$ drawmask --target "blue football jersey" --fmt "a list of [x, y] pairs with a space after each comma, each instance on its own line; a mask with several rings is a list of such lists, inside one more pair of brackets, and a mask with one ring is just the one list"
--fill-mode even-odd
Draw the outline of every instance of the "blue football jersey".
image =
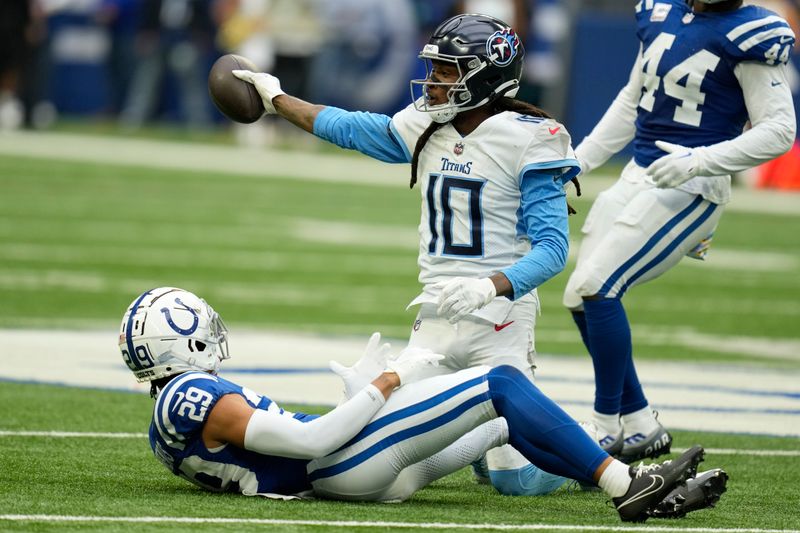
[[[202, 428], [212, 408], [223, 395], [234, 394], [242, 396], [253, 407], [258, 409], [283, 411], [269, 399], [217, 376], [202, 372], [187, 372], [171, 380], [158, 395], [149, 432], [150, 444], [155, 455], [169, 470], [195, 484], [212, 491], [240, 492], [246, 494], [270, 494], [291, 495], [311, 489], [305, 469], [308, 461], [260, 454], [229, 445], [210, 450], [204, 445], [201, 434]], [[314, 415], [295, 414], [285, 413], [303, 421], [314, 419]]]
[[660, 140], [691, 147], [710, 145], [729, 140], [741, 134], [748, 117], [741, 88], [734, 74], [734, 69], [741, 61], [761, 62], [771, 66], [788, 62], [795, 38], [787, 22], [773, 12], [756, 6], [746, 6], [732, 12], [714, 13], [694, 13], [684, 0], [643, 0], [636, 6], [637, 34], [642, 44], [642, 94], [639, 102], [634, 143], [634, 158], [639, 165], [645, 167], [664, 154], [653, 142]]

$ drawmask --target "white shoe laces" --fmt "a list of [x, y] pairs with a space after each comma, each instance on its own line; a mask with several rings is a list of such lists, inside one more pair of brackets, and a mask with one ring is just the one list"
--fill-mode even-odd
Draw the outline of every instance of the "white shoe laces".
[[661, 463], [655, 463], [646, 465], [640, 462], [635, 468], [634, 466], [635, 473], [635, 477], [638, 478], [642, 477], [644, 475], [651, 473], [651, 472], [671, 463], [671, 460], [667, 460]]

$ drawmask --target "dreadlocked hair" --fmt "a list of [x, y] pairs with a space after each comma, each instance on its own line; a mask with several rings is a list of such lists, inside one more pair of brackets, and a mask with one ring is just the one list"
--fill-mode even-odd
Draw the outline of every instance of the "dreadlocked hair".
[[[494, 114], [506, 111], [512, 111], [525, 115], [550, 119], [553, 117], [542, 109], [534, 105], [521, 100], [507, 97], [502, 97], [491, 103]], [[444, 124], [432, 122], [419, 137], [414, 150], [411, 163], [411, 171], [410, 188], [413, 188], [417, 180], [417, 174], [419, 158], [421, 152], [430, 138]], [[581, 189], [577, 178], [573, 178], [573, 183], [575, 184], [577, 196], [581, 196]], [[568, 204], [568, 213], [571, 215], [577, 212], [572, 206]]]
[[439, 129], [444, 124], [433, 121], [431, 123], [424, 131], [417, 140], [411, 162], [411, 172], [410, 187], [412, 190], [417, 180], [417, 172], [420, 153], [433, 133]]

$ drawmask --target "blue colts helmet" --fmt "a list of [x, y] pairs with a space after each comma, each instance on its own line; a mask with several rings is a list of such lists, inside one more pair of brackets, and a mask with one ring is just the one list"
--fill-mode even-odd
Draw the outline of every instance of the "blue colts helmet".
[[[478, 14], [463, 14], [450, 18], [438, 26], [418, 57], [426, 62], [426, 79], [411, 80], [411, 94], [416, 109], [431, 113], [434, 121], [441, 123], [449, 122], [461, 111], [470, 110], [491, 102], [502, 96], [514, 97], [517, 93], [522, 72], [524, 48], [518, 36], [509, 25], [494, 17]], [[431, 61], [455, 64], [460, 76], [453, 84], [430, 81]], [[426, 97], [428, 90], [432, 86], [447, 86], [448, 102], [437, 105], [430, 105]]]
[[202, 299], [187, 291], [172, 287], [161, 287], [143, 293], [129, 306], [123, 318], [118, 343], [124, 361], [139, 382], [151, 381], [192, 370], [216, 373], [221, 360], [229, 358], [227, 343], [227, 328], [217, 313]]

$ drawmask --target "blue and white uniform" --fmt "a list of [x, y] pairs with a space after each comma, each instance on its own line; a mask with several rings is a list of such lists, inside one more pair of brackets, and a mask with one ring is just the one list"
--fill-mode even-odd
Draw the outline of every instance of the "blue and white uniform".
[[[622, 444], [622, 454], [634, 457], [671, 439], [656, 421], [635, 372], [630, 327], [620, 298], [632, 287], [658, 277], [688, 255], [702, 260], [730, 195], [730, 174], [775, 158], [791, 148], [795, 131], [795, 118], [785, 65], [795, 38], [786, 21], [768, 10], [750, 5], [726, 12], [695, 12], [682, 0], [642, 0], [636, 5], [637, 31], [641, 46], [629, 79], [596, 127], [575, 150], [584, 172], [591, 172], [633, 140], [634, 155], [615, 184], [597, 197], [584, 223], [576, 267], [568, 281], [563, 301], [570, 310], [592, 359], [595, 372], [594, 422], [600, 430], [600, 440], [610, 450]], [[665, 154], [656, 144], [657, 140], [692, 148], [696, 176], [673, 188], [656, 188], [646, 168]], [[751, 127], [743, 132], [748, 119]]]
[[173, 379], [158, 395], [149, 432], [151, 447], [155, 455], [170, 471], [208, 490], [230, 492], [240, 492], [246, 495], [269, 494], [291, 495], [300, 494], [312, 488], [306, 474], [307, 460], [265, 455], [231, 446], [224, 446], [218, 449], [207, 449], [202, 441], [201, 432], [209, 414], [221, 397], [227, 394], [235, 394], [243, 397], [252, 407], [282, 416], [292, 417], [301, 421], [317, 418], [313, 415], [294, 414], [284, 411], [269, 399], [217, 376], [202, 372], [188, 372]]
[[[215, 375], [194, 371], [175, 376], [157, 396], [149, 437], [155, 455], [171, 472], [207, 490], [282, 498], [312, 495], [337, 499], [380, 501], [401, 501], [436, 479], [463, 468], [491, 448], [510, 441], [550, 470], [589, 482], [597, 468], [607, 457], [575, 422], [512, 367], [480, 367], [405, 385], [384, 402], [383, 396], [372, 384], [326, 415], [319, 417], [285, 412], [270, 400]], [[246, 430], [243, 449], [229, 443], [209, 450], [203, 442], [202, 430], [218, 400], [227, 393], [243, 397], [254, 410]]]
[[[555, 121], [506, 112], [488, 118], [464, 138], [449, 124], [442, 126], [429, 140], [420, 156], [418, 173], [422, 204], [419, 227], [420, 239], [418, 262], [423, 291], [410, 305], [437, 303], [438, 293], [435, 283], [457, 276], [486, 277], [498, 272], [504, 272], [514, 287], [513, 297], [500, 297], [471, 314], [494, 332], [492, 326], [514, 320], [523, 321], [523, 317], [508, 318], [516, 303], [527, 310], [527, 324], [519, 329], [520, 333], [532, 327], [537, 307], [536, 287], [560, 271], [564, 266], [568, 249], [566, 201], [561, 186], [580, 171], [566, 129]], [[320, 113], [314, 124], [315, 134], [340, 146], [358, 150], [365, 154], [387, 162], [409, 162], [417, 139], [431, 122], [430, 116], [409, 106], [392, 117], [363, 113], [351, 113], [328, 107]], [[469, 360], [462, 359], [452, 367], [461, 368], [491, 362], [485, 359]], [[525, 332], [523, 361], [527, 361], [532, 337]], [[427, 346], [438, 353], [449, 354], [440, 346]], [[523, 372], [531, 363], [517, 365]], [[492, 356], [502, 352], [495, 346]]]
[[[427, 142], [419, 157], [417, 177], [422, 202], [419, 229], [420, 239], [418, 261], [422, 291], [408, 306], [421, 305], [409, 338], [409, 345], [427, 348], [446, 356], [437, 368], [431, 367], [431, 375], [482, 365], [510, 364], [533, 378], [534, 326], [539, 305], [536, 288], [565, 267], [568, 250], [567, 208], [563, 185], [580, 171], [566, 127], [556, 121], [504, 111], [485, 120], [472, 132], [464, 137], [450, 124], [442, 125]], [[314, 134], [345, 148], [354, 149], [379, 160], [395, 163], [410, 163], [418, 139], [433, 120], [428, 113], [420, 112], [412, 104], [391, 117], [366, 113], [352, 113], [329, 107], [320, 112], [314, 124]], [[498, 297], [454, 325], [437, 314], [438, 289], [434, 284], [456, 277], [485, 278], [499, 272], [504, 273], [515, 289], [511, 297]], [[527, 465], [527, 460], [509, 450], [489, 454], [489, 468], [508, 470]]]
[[[730, 174], [765, 162], [787, 151], [794, 139], [795, 119], [785, 65], [795, 38], [786, 21], [772, 12], [756, 6], [746, 6], [732, 12], [695, 13], [681, 0], [644, 0], [635, 7], [641, 48], [628, 82], [594, 130], [575, 150], [584, 172], [592, 171], [632, 140], [635, 154], [618, 183], [597, 198], [582, 230], [584, 236], [576, 268], [563, 299], [567, 308], [581, 308], [581, 297], [598, 293], [607, 297], [622, 296], [627, 289], [662, 274], [711, 235], [730, 196]], [[689, 147], [700, 147], [700, 174], [671, 190], [655, 190], [645, 168], [665, 153], [655, 146], [657, 139]], [[752, 128], [742, 132], [748, 119]]]

